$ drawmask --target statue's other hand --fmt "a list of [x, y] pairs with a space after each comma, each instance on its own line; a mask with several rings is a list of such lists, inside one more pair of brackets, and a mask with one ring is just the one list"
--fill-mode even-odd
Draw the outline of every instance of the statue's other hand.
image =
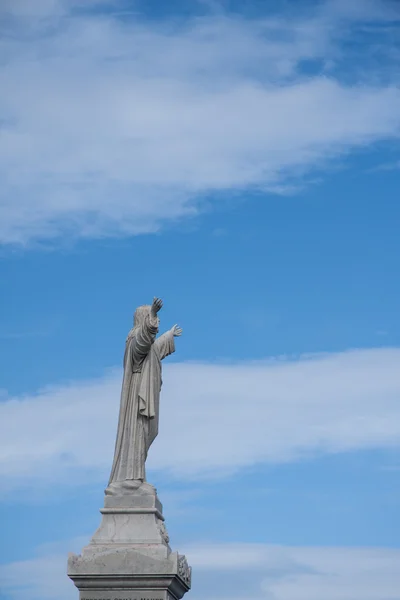
[[153, 315], [156, 315], [161, 309], [163, 305], [163, 301], [159, 298], [155, 297], [154, 296], [153, 301], [151, 308], [151, 311]]
[[181, 336], [183, 331], [181, 327], [179, 327], [176, 323], [172, 328], [171, 330], [175, 338]]

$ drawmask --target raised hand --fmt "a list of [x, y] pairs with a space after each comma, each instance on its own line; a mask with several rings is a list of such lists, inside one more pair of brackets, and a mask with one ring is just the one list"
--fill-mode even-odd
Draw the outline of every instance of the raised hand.
[[176, 324], [171, 328], [172, 334], [173, 332], [174, 337], [178, 337], [181, 336], [183, 331], [181, 327], [180, 327]]
[[151, 308], [151, 313], [154, 318], [161, 309], [163, 305], [163, 301], [159, 298], [155, 297], [154, 296], [153, 301]]

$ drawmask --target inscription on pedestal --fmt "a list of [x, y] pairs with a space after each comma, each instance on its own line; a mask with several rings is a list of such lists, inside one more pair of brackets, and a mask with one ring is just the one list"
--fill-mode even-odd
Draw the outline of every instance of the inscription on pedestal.
[[172, 600], [172, 598], [166, 591], [142, 592], [138, 591], [130, 592], [122, 592], [116, 591], [110, 594], [109, 592], [93, 591], [88, 591], [86, 592], [81, 592], [80, 596], [80, 600]]

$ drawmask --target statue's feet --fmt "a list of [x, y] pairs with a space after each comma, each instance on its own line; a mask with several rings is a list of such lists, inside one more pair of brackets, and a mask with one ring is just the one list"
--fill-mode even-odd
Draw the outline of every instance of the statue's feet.
[[136, 508], [140, 507], [151, 508], [155, 508], [162, 514], [162, 506], [157, 496], [157, 491], [155, 487], [145, 481], [139, 480], [126, 480], [122, 481], [113, 482], [106, 488], [105, 492], [104, 509], [119, 508]]
[[138, 490], [137, 489], [138, 494], [143, 495], [157, 495], [157, 491], [155, 487], [148, 483], [149, 482], [144, 481]]
[[106, 496], [115, 496], [128, 495], [133, 493], [141, 487], [143, 483], [143, 480], [138, 480], [128, 479], [130, 480], [119, 481], [113, 482], [106, 488], [105, 493]]
[[157, 495], [157, 491], [156, 488], [147, 482], [142, 480], [138, 480], [128, 479], [130, 480], [119, 481], [111, 483], [105, 490], [105, 496], [122, 496], [135, 494], [144, 495]]

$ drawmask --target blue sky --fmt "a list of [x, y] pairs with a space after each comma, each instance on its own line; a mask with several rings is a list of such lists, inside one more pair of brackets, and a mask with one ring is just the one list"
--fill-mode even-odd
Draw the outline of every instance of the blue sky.
[[0, 134], [0, 346], [2, 369], [0, 400], [0, 508], [3, 544], [0, 548], [0, 600], [72, 600], [78, 593], [66, 576], [67, 552], [81, 550], [97, 527], [111, 463], [118, 410], [124, 342], [136, 306], [162, 296], [161, 329], [178, 322], [185, 330], [174, 355], [165, 361], [160, 433], [149, 454], [149, 479], [159, 491], [173, 548], [186, 553], [194, 573], [191, 599], [274, 600], [400, 600], [399, 548], [400, 454], [399, 200], [400, 168], [399, 3], [371, 0], [305, 2], [211, 1], [161, 2], [52, 0], [6, 0], [1, 3]]

